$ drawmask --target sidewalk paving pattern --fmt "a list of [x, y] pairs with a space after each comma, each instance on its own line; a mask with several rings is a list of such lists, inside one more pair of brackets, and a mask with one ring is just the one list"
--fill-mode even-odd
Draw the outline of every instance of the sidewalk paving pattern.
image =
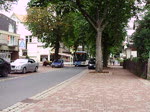
[[50, 92], [45, 98], [37, 100], [30, 100], [22, 102], [23, 103], [32, 103], [32, 105], [27, 107], [23, 110], [17, 111], [20, 112], [150, 112], [150, 83], [148, 80], [142, 79], [127, 71], [119, 67], [108, 68], [109, 73], [94, 73], [90, 71], [86, 71], [81, 77], [76, 78], [76, 79], [66, 83], [62, 84], [63, 85], [60, 89], [54, 88], [57, 89], [50, 94]]

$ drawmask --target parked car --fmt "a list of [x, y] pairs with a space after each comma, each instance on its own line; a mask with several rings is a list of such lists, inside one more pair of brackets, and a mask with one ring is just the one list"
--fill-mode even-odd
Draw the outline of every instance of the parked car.
[[51, 65], [53, 67], [64, 67], [64, 61], [61, 59], [57, 59], [59, 60], [54, 60]]
[[43, 66], [47, 66], [47, 65], [51, 66], [52, 62], [53, 61], [47, 61], [47, 60], [43, 62]]
[[10, 72], [11, 72], [11, 68], [10, 63], [1, 58], [0, 59], [0, 76], [5, 77], [7, 77]]
[[15, 61], [11, 63], [11, 72], [17, 72], [25, 74], [27, 72], [37, 72], [39, 65], [36, 61], [35, 63], [35, 60], [31, 59], [19, 59], [15, 60]]
[[96, 59], [94, 58], [90, 58], [92, 59], [89, 59], [88, 65], [88, 69], [95, 69], [96, 67]]

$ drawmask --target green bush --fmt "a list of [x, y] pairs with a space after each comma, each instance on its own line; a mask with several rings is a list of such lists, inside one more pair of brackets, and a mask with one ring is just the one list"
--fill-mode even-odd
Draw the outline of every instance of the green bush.
[[135, 57], [133, 58], [132, 59], [133, 62], [138, 62], [139, 61], [139, 57]]

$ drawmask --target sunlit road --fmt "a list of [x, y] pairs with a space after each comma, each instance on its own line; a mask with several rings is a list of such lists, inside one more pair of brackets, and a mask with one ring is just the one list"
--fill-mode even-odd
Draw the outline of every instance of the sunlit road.
[[[35, 95], [43, 91], [60, 83], [76, 75], [86, 69], [86, 67], [66, 67], [57, 70], [51, 71], [44, 73], [37, 73], [32, 74], [22, 77], [20, 77], [12, 79], [1, 81], [0, 80], [0, 110], [4, 109], [20, 101], [25, 100], [25, 99]], [[1, 77], [0, 79], [1, 80]]]

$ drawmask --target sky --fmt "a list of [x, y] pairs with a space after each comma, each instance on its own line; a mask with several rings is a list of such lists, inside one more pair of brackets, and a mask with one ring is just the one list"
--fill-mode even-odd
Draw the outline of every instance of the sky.
[[18, 2], [17, 3], [12, 5], [12, 7], [11, 11], [7, 12], [3, 11], [0, 12], [8, 16], [12, 16], [11, 15], [13, 12], [18, 14], [22, 15], [26, 14], [26, 10], [27, 4], [30, 0], [18, 0]]

